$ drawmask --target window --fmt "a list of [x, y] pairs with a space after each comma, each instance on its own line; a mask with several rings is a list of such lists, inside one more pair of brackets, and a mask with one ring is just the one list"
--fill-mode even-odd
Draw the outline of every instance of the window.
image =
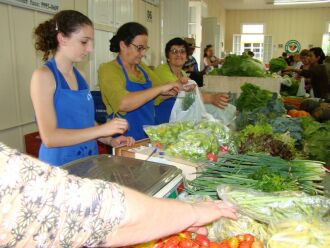
[[197, 10], [195, 6], [189, 6], [188, 13], [189, 22], [188, 23], [188, 36], [193, 37], [197, 36], [196, 35], [197, 14]]
[[252, 24], [245, 23], [247, 24], [242, 24], [242, 33], [238, 35], [238, 34], [233, 36], [233, 52], [236, 54], [242, 54], [243, 52], [252, 51], [254, 54], [254, 58], [258, 59], [262, 61], [267, 64], [272, 55], [272, 40], [271, 36], [265, 36], [264, 33], [265, 29], [264, 24], [260, 24], [256, 23]]
[[243, 24], [242, 27], [242, 33], [245, 34], [263, 34], [264, 32], [264, 25], [262, 24]]

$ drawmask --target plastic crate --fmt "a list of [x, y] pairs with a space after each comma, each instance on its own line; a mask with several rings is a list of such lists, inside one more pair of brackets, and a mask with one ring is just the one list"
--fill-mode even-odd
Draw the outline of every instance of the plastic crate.
[[[24, 135], [25, 144], [25, 148], [26, 154], [28, 154], [32, 156], [37, 158], [39, 153], [40, 146], [42, 142], [41, 139], [39, 132], [35, 132], [31, 133]], [[98, 146], [98, 150], [99, 154], [109, 154], [109, 151], [108, 146], [100, 142], [97, 142]]]
[[39, 134], [39, 132], [34, 132], [32, 133], [31, 133], [24, 135], [25, 145], [25, 149], [26, 153], [34, 157], [38, 157], [39, 150], [41, 143], [41, 138]]

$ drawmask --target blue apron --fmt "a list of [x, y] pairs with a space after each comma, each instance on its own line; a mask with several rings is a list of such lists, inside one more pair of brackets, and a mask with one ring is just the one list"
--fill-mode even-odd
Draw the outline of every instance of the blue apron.
[[[124, 134], [127, 136], [132, 136], [136, 140], [147, 138], [147, 136], [144, 131], [143, 128], [144, 125], [155, 125], [155, 114], [154, 101], [150, 100], [138, 108], [132, 111], [128, 112], [123, 116], [120, 116], [127, 120], [129, 125], [128, 131]], [[137, 65], [138, 69], [142, 72], [146, 80], [146, 82], [142, 84], [137, 82], [130, 81], [130, 80], [126, 71], [119, 56], [117, 56], [116, 60], [121, 67], [126, 79], [126, 90], [130, 92], [135, 92], [148, 89], [152, 87], [152, 84], [146, 72], [142, 68], [141, 66]], [[111, 114], [108, 118], [113, 118], [115, 114]]]
[[[78, 85], [78, 90], [71, 90], [63, 76], [57, 68], [54, 57], [45, 64], [51, 70], [54, 75], [56, 83], [56, 87], [53, 100], [57, 123], [57, 128], [68, 129], [82, 129], [92, 127], [94, 126], [94, 103], [87, 84], [76, 68], [73, 68]], [[62, 147], [55, 147], [47, 148], [42, 142], [39, 152], [39, 159], [52, 165], [59, 166], [72, 161], [89, 156], [98, 154], [98, 149], [96, 141], [93, 140], [74, 145]]]
[[173, 107], [176, 100], [176, 97], [172, 97], [170, 98], [165, 100], [157, 106], [155, 106], [155, 121], [156, 125], [158, 125], [164, 123], [168, 123], [169, 121], [171, 112]]

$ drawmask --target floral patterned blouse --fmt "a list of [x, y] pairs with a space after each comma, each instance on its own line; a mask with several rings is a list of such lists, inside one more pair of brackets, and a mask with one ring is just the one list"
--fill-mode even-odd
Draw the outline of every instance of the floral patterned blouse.
[[66, 247], [99, 246], [104, 244], [106, 236], [113, 232], [125, 216], [125, 197], [122, 189], [118, 185], [100, 180], [83, 179], [69, 174], [60, 168], [50, 166], [38, 160], [7, 147], [0, 143], [0, 247]]

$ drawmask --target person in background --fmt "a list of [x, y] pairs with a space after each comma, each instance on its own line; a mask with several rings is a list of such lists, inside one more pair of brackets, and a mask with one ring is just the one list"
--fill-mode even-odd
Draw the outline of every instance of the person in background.
[[[183, 69], [184, 64], [187, 59], [187, 52], [189, 48], [188, 44], [182, 39], [177, 37], [172, 39], [168, 41], [165, 47], [165, 52], [167, 63], [160, 65], [156, 68], [155, 72], [162, 82], [165, 84], [170, 81], [174, 81], [187, 82], [188, 78], [186, 73]], [[169, 122], [170, 115], [174, 104], [176, 99], [177, 98], [173, 97], [156, 106], [156, 116], [157, 124], [165, 123]], [[212, 104], [220, 108], [225, 108], [228, 103], [228, 96], [223, 93], [209, 94], [211, 93], [202, 93], [202, 98], [204, 103], [208, 104]]]
[[[307, 49], [303, 49], [300, 53], [300, 57], [302, 64], [300, 68], [299, 69], [305, 70], [309, 69], [310, 63], [310, 51]], [[298, 79], [302, 80], [303, 82], [306, 93], [309, 93], [310, 95], [311, 87], [312, 89], [311, 83], [309, 78], [305, 78], [299, 75], [299, 73], [296, 73]]]
[[196, 46], [195, 40], [194, 38], [190, 38], [186, 37], [184, 40], [188, 45], [189, 46], [188, 53], [188, 57], [186, 63], [193, 66], [193, 72], [199, 72], [198, 64], [196, 60], [193, 55], [195, 50], [195, 48], [199, 48], [200, 47]]
[[[94, 107], [92, 98], [86, 81], [84, 75], [75, 68], [72, 64], [82, 61], [85, 56], [92, 51], [93, 45], [93, 25], [90, 19], [79, 12], [71, 10], [66, 10], [58, 13], [51, 19], [40, 24], [34, 31], [36, 51], [43, 51], [46, 64], [35, 70], [32, 75], [30, 92], [37, 122], [42, 141], [39, 153], [39, 159], [55, 166], [60, 166], [71, 161], [85, 157], [98, 154], [98, 150], [96, 139], [106, 144], [114, 146], [124, 143], [131, 146], [134, 142], [134, 139], [121, 136], [115, 139], [110, 136], [117, 134], [122, 134], [127, 131], [128, 126], [127, 121], [123, 119], [117, 119], [100, 126], [95, 125], [94, 116]], [[49, 61], [48, 58], [51, 53], [55, 54]]]
[[325, 55], [323, 51], [320, 47], [314, 47], [309, 50], [310, 54], [309, 57], [310, 65], [308, 69], [295, 69], [290, 67], [286, 69], [289, 70], [299, 73], [302, 76], [306, 78], [310, 78], [310, 81], [312, 86], [313, 92], [315, 97], [327, 99], [330, 98], [330, 77], [327, 72], [326, 66], [323, 64], [324, 58], [325, 60]]
[[121, 26], [110, 41], [110, 51], [118, 54], [115, 60], [100, 65], [98, 72], [99, 83], [103, 101], [110, 119], [119, 116], [127, 120], [129, 127], [127, 134], [137, 140], [143, 139], [147, 137], [143, 129], [143, 125], [155, 125], [155, 111], [154, 102], [158, 103], [167, 98], [177, 95], [178, 91], [182, 88], [182, 84], [178, 82], [174, 82], [166, 84], [162, 84], [156, 74], [141, 61], [148, 49], [148, 30], [142, 25], [135, 22], [130, 22]]
[[223, 63], [222, 62], [219, 58], [217, 58], [214, 54], [213, 46], [211, 45], [207, 45], [204, 50], [204, 54], [203, 59], [205, 69], [206, 68], [217, 68], [219, 64]]
[[307, 49], [303, 49], [300, 53], [300, 59], [302, 63], [301, 67], [298, 69], [303, 69], [307, 70], [309, 68], [310, 64], [310, 51]]
[[183, 67], [184, 70], [187, 74], [189, 78], [193, 80], [197, 83], [198, 87], [202, 87], [203, 85], [203, 76], [206, 72], [207, 67], [206, 69], [205, 67], [203, 71], [199, 71], [198, 64], [196, 60], [193, 56], [193, 54], [195, 50], [195, 48], [198, 48], [195, 43], [195, 39], [186, 37], [184, 40], [188, 45], [189, 47], [187, 55], [188, 55], [187, 59]]
[[246, 52], [248, 53], [247, 54], [252, 58], [255, 56], [254, 52], [250, 50]]
[[290, 64], [289, 57], [287, 53], [285, 52], [284, 51], [280, 57], [281, 58], [282, 58], [286, 61], [289, 66]]
[[236, 210], [222, 201], [210, 201], [191, 204], [175, 200], [153, 198], [118, 184], [94, 179], [81, 178], [71, 175], [66, 171], [56, 167], [52, 167], [36, 159], [9, 148], [0, 143], [0, 217], [1, 221], [0, 230], [0, 247], [118, 247], [136, 244], [164, 237], [187, 229], [193, 231], [206, 234], [207, 230], [203, 226], [222, 217], [236, 219]]
[[328, 74], [330, 77], [330, 56], [326, 56], [324, 60], [324, 64], [326, 68]]
[[297, 53], [293, 55], [293, 61], [292, 66], [297, 69], [300, 69], [303, 64], [302, 60], [301, 62], [300, 54], [298, 53]]
[[[301, 54], [297, 53], [289, 56], [293, 59], [292, 60], [290, 67], [294, 68], [295, 69], [300, 69], [303, 64], [301, 61], [300, 55]], [[299, 74], [296, 73], [296, 72], [293, 72], [289, 73], [290, 76], [294, 78], [300, 78]]]

